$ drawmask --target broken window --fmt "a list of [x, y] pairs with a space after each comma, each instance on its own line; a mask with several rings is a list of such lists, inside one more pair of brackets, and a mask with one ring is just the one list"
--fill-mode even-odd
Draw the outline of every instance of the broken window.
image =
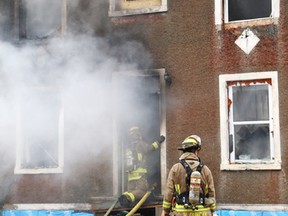
[[110, 4], [109, 15], [112, 16], [121, 16], [137, 14], [153, 13], [158, 12], [167, 11], [167, 0], [110, 0]]
[[55, 90], [48, 88], [32, 88], [25, 92], [22, 97], [19, 108], [17, 142], [17, 153], [15, 173], [33, 173], [37, 172], [42, 173], [52, 173], [61, 171], [63, 163], [63, 111], [61, 105], [59, 96]]
[[270, 135], [273, 136], [270, 129], [271, 119], [269, 116], [269, 87], [270, 87], [269, 83], [259, 84], [255, 81], [251, 81], [246, 83], [239, 82], [235, 83], [228, 83], [229, 99], [231, 102], [229, 114], [230, 114], [230, 133], [233, 137], [233, 147], [231, 150], [231, 162], [246, 160], [271, 160], [271, 156]]
[[[227, 158], [227, 164], [236, 165], [238, 164], [243, 167], [247, 168], [247, 164], [250, 164], [253, 168], [253, 164], [263, 164], [262, 168], [265, 168], [265, 165], [269, 164], [269, 168], [273, 165], [277, 164], [280, 160], [279, 143], [278, 100], [277, 79], [276, 73], [270, 73], [256, 73], [253, 78], [253, 73], [247, 74], [245, 80], [236, 80], [237, 75], [229, 75], [220, 75], [220, 84], [225, 85], [226, 93], [223, 92], [222, 98], [226, 94], [226, 107], [224, 110], [224, 103], [222, 102], [221, 113], [223, 113], [222, 118], [226, 117], [228, 121], [226, 127], [222, 121], [221, 127], [227, 131], [226, 139], [225, 136], [225, 132], [221, 130], [223, 136], [221, 142], [223, 148], [227, 147], [223, 156], [222, 159]], [[221, 87], [224, 92], [224, 86]], [[225, 161], [222, 161], [224, 167]], [[263, 77], [264, 74], [268, 77]], [[254, 79], [249, 79], [250, 77]]]

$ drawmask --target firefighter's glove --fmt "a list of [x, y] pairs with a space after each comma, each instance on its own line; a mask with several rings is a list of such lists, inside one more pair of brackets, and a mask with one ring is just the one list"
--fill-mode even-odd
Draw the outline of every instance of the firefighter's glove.
[[205, 198], [205, 202], [206, 206], [208, 206], [213, 213], [216, 209], [216, 203], [215, 198]]
[[161, 143], [165, 140], [165, 136], [161, 135], [158, 140], [154, 141], [152, 144], [152, 145], [154, 149], [158, 149], [159, 148]]
[[205, 198], [205, 203], [208, 207], [209, 206], [213, 204], [215, 203], [213, 202], [215, 202], [213, 198]]

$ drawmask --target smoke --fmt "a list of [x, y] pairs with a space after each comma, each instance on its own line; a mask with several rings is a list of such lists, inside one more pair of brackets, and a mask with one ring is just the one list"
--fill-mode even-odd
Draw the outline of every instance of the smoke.
[[[90, 153], [97, 157], [103, 149], [112, 144], [112, 114], [114, 109], [112, 77], [114, 73], [137, 70], [141, 67], [149, 68], [151, 61], [150, 56], [142, 44], [134, 40], [127, 41], [122, 38], [119, 44], [119, 36], [110, 34], [105, 37], [96, 37], [93, 30], [77, 34], [72, 30], [63, 36], [49, 37], [59, 24], [54, 20], [61, 15], [51, 16], [51, 10], [47, 10], [47, 14], [35, 13], [48, 6], [43, 1], [35, 0], [32, 5], [28, 4], [27, 29], [27, 40], [12, 43], [0, 39], [0, 143], [3, 162], [1, 166], [1, 171], [13, 172], [16, 159], [16, 147], [19, 143], [32, 145], [33, 149], [41, 149], [45, 151], [26, 152], [22, 156], [23, 160], [21, 165], [28, 167], [32, 164], [39, 167], [46, 166], [54, 167], [57, 162], [57, 152], [49, 143], [56, 143], [63, 138], [65, 145], [65, 157], [72, 160], [85, 160], [85, 154], [89, 148]], [[7, 23], [0, 22], [0, 31], [7, 28]], [[1, 176], [2, 182], [11, 181], [6, 176]], [[131, 83], [127, 91], [132, 92], [133, 87]], [[72, 6], [79, 7], [78, 0]], [[34, 156], [28, 162], [29, 154]], [[0, 19], [3, 14], [0, 9]], [[37, 164], [40, 158], [42, 164]], [[48, 25], [42, 22], [46, 20]], [[31, 19], [37, 17], [42, 19]]]
[[[0, 54], [0, 69], [1, 73], [0, 88], [1, 86], [0, 98], [2, 106], [2, 111], [10, 112], [14, 112], [14, 115], [3, 115], [8, 117], [2, 123], [7, 123], [11, 121], [11, 116], [16, 116], [16, 109], [19, 108], [28, 101], [33, 103], [29, 109], [37, 108], [39, 103], [44, 109], [46, 107], [55, 106], [55, 101], [51, 100], [44, 100], [42, 94], [50, 94], [61, 98], [62, 105], [67, 113], [65, 116], [67, 121], [82, 122], [92, 125], [104, 116], [111, 117], [108, 113], [111, 113], [113, 105], [111, 102], [113, 86], [111, 84], [112, 73], [119, 71], [132, 70], [136, 70], [137, 62], [132, 62], [128, 64], [121, 59], [120, 61], [115, 57], [109, 56], [109, 49], [118, 49], [109, 46], [105, 40], [84, 35], [73, 36], [69, 35], [64, 38], [55, 38], [48, 41], [42, 46], [28, 44], [18, 47], [12, 45], [4, 42], [0, 42], [1, 49]], [[97, 130], [106, 127], [95, 125]], [[36, 115], [34, 110], [29, 110]], [[127, 53], [127, 46], [124, 53]]]

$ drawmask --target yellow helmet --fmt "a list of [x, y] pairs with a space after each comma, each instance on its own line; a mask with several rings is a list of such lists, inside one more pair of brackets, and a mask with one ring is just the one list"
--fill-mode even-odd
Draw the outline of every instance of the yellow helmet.
[[140, 132], [140, 128], [138, 126], [134, 126], [130, 128], [129, 133], [130, 135], [139, 134]]
[[198, 152], [201, 148], [201, 138], [197, 135], [191, 135], [189, 136], [182, 142], [181, 147], [178, 148], [178, 150], [185, 150], [192, 147], [198, 147]]
[[139, 140], [143, 138], [142, 137], [140, 129], [138, 126], [134, 126], [130, 128], [129, 131], [129, 135], [131, 139], [135, 141], [135, 140]]

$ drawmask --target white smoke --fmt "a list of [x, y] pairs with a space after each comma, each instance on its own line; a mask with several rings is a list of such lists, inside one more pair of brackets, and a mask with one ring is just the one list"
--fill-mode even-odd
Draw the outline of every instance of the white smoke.
[[[41, 46], [28, 44], [17, 47], [8, 43], [0, 42], [0, 70], [1, 78], [0, 82], [1, 86], [0, 98], [2, 106], [2, 111], [11, 112], [16, 112], [20, 105], [19, 101], [25, 102], [24, 98], [29, 99], [35, 103], [32, 107], [36, 108], [38, 103], [46, 107], [53, 106], [49, 101], [43, 101], [40, 96], [36, 98], [35, 90], [43, 88], [50, 88], [61, 97], [61, 105], [64, 106], [65, 118], [65, 122], [70, 121], [79, 124], [85, 124], [90, 130], [86, 130], [86, 134], [91, 131], [91, 134], [103, 130], [101, 134], [105, 134], [105, 125], [100, 124], [105, 116], [111, 120], [112, 106], [112, 88], [111, 81], [112, 73], [119, 71], [130, 70], [136, 70], [137, 62], [132, 62], [128, 64], [122, 59], [120, 63], [117, 58], [109, 56], [110, 49], [118, 49], [109, 46], [105, 40], [85, 35], [69, 36], [51, 39]], [[10, 116], [16, 116], [16, 113], [10, 115], [2, 114], [7, 117], [2, 119], [0, 125], [7, 124], [16, 120]], [[130, 54], [125, 48], [124, 53]], [[30, 112], [35, 114], [36, 110]]]
[[[20, 130], [35, 135], [30, 139], [43, 139], [48, 140], [57, 133], [55, 121], [52, 116], [60, 110], [64, 112], [64, 130], [65, 156], [67, 161], [76, 160], [86, 160], [85, 154], [88, 150], [96, 159], [107, 146], [112, 145], [112, 134], [113, 110], [115, 106], [112, 95], [112, 74], [125, 71], [135, 71], [140, 66], [148, 69], [152, 60], [142, 44], [132, 40], [128, 41], [122, 39], [120, 44], [118, 40], [120, 36], [110, 35], [106, 37], [98, 37], [91, 34], [92, 29], [89, 34], [71, 34], [67, 31], [65, 36], [48, 37], [42, 40], [16, 41], [9, 42], [0, 40], [0, 144], [3, 162], [1, 167], [2, 171], [12, 172], [15, 165], [15, 159], [16, 146], [19, 141], [19, 124], [26, 128]], [[46, 32], [38, 29], [39, 36], [45, 36]], [[5, 176], [0, 176], [2, 183], [11, 179], [5, 180]], [[31, 22], [29, 28], [39, 25]], [[6, 190], [0, 194], [0, 198], [4, 197]], [[9, 189], [3, 183], [3, 188]], [[132, 84], [127, 91], [131, 91]]]

